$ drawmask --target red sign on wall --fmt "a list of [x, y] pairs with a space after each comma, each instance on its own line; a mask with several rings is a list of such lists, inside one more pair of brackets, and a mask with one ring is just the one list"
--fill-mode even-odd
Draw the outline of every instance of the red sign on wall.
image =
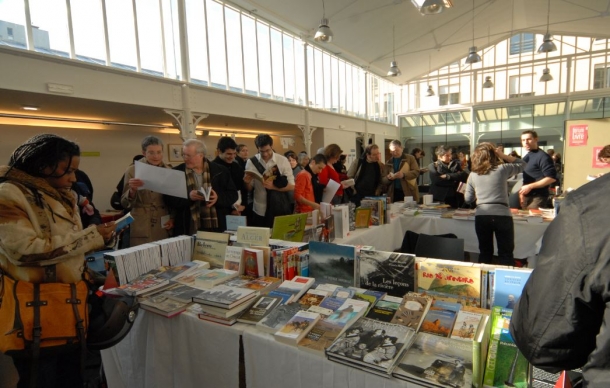
[[600, 146], [596, 147], [593, 147], [593, 151], [592, 152], [593, 156], [592, 167], [595, 168], [609, 168], [610, 164], [600, 161], [598, 157], [599, 154], [604, 147]]
[[571, 125], [569, 129], [569, 146], [583, 146], [587, 145], [588, 135], [588, 125]]

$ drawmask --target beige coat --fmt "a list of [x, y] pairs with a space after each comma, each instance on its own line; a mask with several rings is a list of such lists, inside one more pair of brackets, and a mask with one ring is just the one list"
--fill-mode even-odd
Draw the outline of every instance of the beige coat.
[[[134, 198], [129, 198], [129, 180], [135, 177], [135, 165], [130, 165], [127, 169], [124, 175], [124, 191], [120, 202], [126, 211], [130, 211], [134, 221], [130, 226], [130, 246], [134, 246], [158, 240], [164, 239], [170, 236], [169, 232], [162, 227], [161, 217], [168, 215], [169, 211], [163, 200], [163, 195], [149, 190], [138, 190]], [[159, 168], [170, 168], [164, 165]], [[145, 162], [145, 159], [141, 159]]]
[[[407, 154], [403, 154], [401, 162], [398, 170], [404, 174], [404, 178], [400, 180], [402, 189], [405, 196], [413, 196], [414, 201], [419, 201], [419, 192], [417, 183], [417, 179], [419, 175], [419, 166], [414, 156]], [[394, 170], [392, 157], [386, 163], [384, 176], [391, 172]], [[390, 181], [386, 179], [384, 183], [388, 182], [388, 188], [387, 193], [392, 199], [394, 190], [394, 181]]]
[[[71, 215], [61, 202], [48, 195], [42, 190], [37, 191], [44, 208], [39, 207], [32, 191], [8, 182], [2, 182], [0, 186], [0, 267], [16, 279], [37, 283], [43, 282], [44, 276], [44, 265], [56, 264], [57, 282], [72, 283], [80, 280], [84, 265], [85, 253], [104, 248], [103, 237], [98, 233], [95, 224], [83, 230], [77, 204]], [[0, 171], [2, 177], [8, 168], [3, 166]]]

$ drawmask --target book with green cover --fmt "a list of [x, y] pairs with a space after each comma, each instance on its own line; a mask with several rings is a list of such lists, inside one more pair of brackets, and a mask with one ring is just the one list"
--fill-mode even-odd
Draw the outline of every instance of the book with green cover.
[[282, 216], [278, 216], [274, 218], [272, 233], [272, 238], [288, 241], [301, 242], [303, 239], [307, 218], [307, 213], [299, 213]]
[[481, 307], [481, 268], [475, 267], [470, 263], [450, 262], [443, 260], [428, 259], [419, 263], [419, 267], [417, 273], [418, 292], [427, 294], [432, 296], [436, 299], [443, 298], [455, 298], [460, 303], [465, 306], [470, 306]]
[[527, 377], [529, 366], [527, 361], [524, 357], [518, 350], [510, 334], [509, 329], [510, 320], [512, 316], [512, 310], [497, 306], [492, 309], [491, 319], [490, 340], [483, 382], [484, 387], [513, 387], [523, 388], [527, 387]]

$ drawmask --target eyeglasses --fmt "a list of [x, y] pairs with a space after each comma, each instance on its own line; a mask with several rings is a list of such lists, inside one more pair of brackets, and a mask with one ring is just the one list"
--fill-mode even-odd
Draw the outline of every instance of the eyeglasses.
[[190, 155], [186, 154], [183, 153], [182, 156], [183, 159], [189, 159], [193, 158], [199, 154]]

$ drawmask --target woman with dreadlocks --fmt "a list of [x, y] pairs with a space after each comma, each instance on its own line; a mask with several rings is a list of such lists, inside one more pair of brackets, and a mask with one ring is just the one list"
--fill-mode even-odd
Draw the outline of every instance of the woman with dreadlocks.
[[[15, 279], [35, 283], [51, 282], [74, 283], [80, 281], [84, 266], [85, 253], [102, 248], [114, 241], [114, 223], [90, 226], [83, 230], [76, 199], [71, 190], [80, 161], [80, 150], [78, 145], [61, 137], [50, 134], [43, 134], [32, 137], [14, 151], [7, 166], [0, 166], [0, 269]], [[62, 387], [82, 386], [78, 353], [68, 354], [61, 357], [39, 357], [39, 383], [50, 383], [53, 387], [56, 382], [61, 382]], [[14, 362], [20, 377], [19, 386], [27, 386], [31, 367], [29, 359], [15, 358]]]

